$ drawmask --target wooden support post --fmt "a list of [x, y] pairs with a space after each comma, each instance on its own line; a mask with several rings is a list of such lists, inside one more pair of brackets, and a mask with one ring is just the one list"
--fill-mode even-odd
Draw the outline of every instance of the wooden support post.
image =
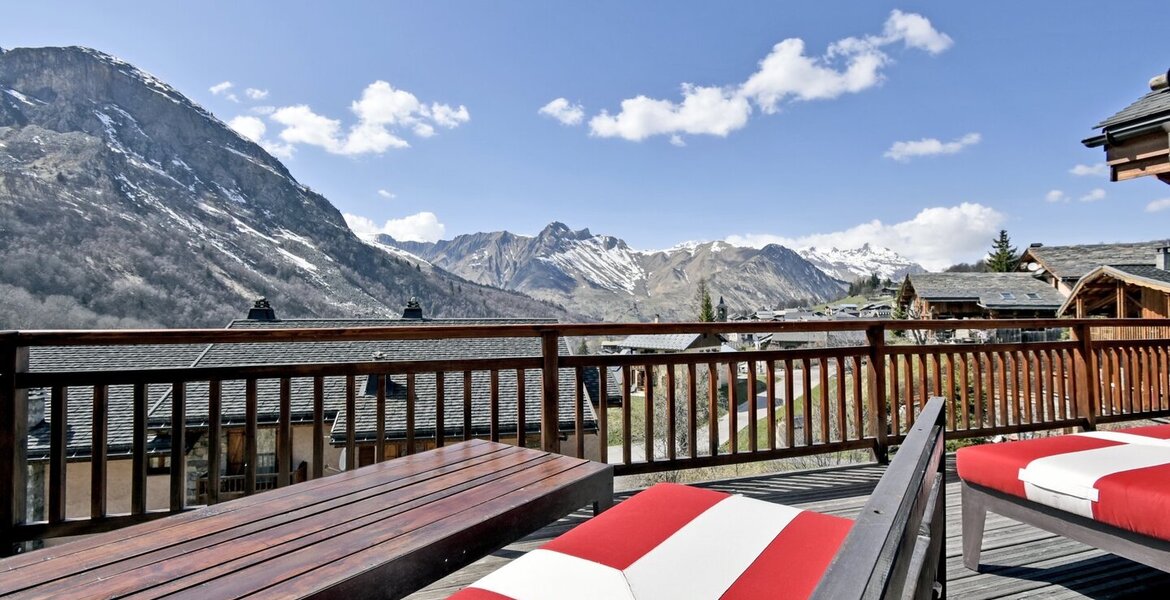
[[1073, 352], [1074, 360], [1075, 396], [1078, 416], [1082, 419], [1084, 430], [1095, 430], [1098, 407], [1098, 393], [1100, 385], [1100, 372], [1095, 353], [1093, 352], [1090, 326], [1086, 323], [1079, 323], [1072, 327], [1072, 339], [1079, 343]]
[[28, 371], [28, 348], [17, 346], [18, 333], [14, 332], [0, 333], [0, 557], [9, 556], [16, 552], [15, 535], [15, 526], [25, 522], [27, 486], [27, 411], [28, 407], [27, 390], [16, 387], [16, 374]]
[[169, 504], [171, 512], [178, 512], [184, 509], [186, 505], [186, 484], [187, 480], [185, 459], [186, 453], [186, 419], [185, 415], [186, 395], [185, 381], [177, 381], [172, 384], [171, 404], [172, 408], [171, 417], [171, 438], [169, 492]]
[[542, 372], [541, 440], [541, 449], [547, 452], [559, 453], [559, 354], [558, 350], [559, 340], [558, 333], [552, 329], [541, 333], [542, 355], [543, 359]]
[[889, 445], [887, 440], [886, 387], [885, 373], [886, 369], [885, 330], [884, 325], [873, 325], [866, 329], [869, 351], [868, 362], [869, 404], [871, 415], [871, 422], [874, 433], [874, 449], [875, 460], [882, 464], [888, 464], [889, 458], [888, 453]]

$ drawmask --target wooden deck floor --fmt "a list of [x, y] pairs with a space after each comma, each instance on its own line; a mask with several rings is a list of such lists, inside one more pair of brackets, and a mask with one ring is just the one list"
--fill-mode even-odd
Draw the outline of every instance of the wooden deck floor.
[[[1170, 598], [1170, 575], [994, 514], [988, 516], [982, 556], [984, 571], [978, 574], [963, 567], [961, 559], [960, 494], [953, 468], [953, 457], [948, 457], [946, 570], [947, 568], [947, 597], [968, 599], [1017, 598]], [[853, 517], [862, 507], [885, 468], [877, 465], [861, 465], [822, 470], [780, 474], [706, 483], [697, 485], [831, 514]], [[409, 597], [413, 600], [428, 600], [443, 598], [505, 563], [540, 545], [588, 518], [589, 512], [579, 511], [481, 560]], [[620, 493], [615, 496], [619, 502], [630, 493]]]

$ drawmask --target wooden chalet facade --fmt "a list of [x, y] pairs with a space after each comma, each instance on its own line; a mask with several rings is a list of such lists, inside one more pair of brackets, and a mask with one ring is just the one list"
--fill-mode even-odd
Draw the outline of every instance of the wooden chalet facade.
[[1094, 128], [1101, 129], [1101, 134], [1082, 140], [1083, 145], [1091, 148], [1103, 147], [1111, 181], [1121, 181], [1146, 176], [1153, 176], [1170, 185], [1170, 136], [1166, 128], [1170, 123], [1170, 82], [1166, 73], [1151, 78], [1149, 85], [1151, 91], [1143, 96], [1121, 111], [1097, 124]]
[[1080, 279], [1058, 314], [1082, 318], [1098, 316], [1113, 318], [1170, 318], [1170, 272], [1167, 268], [1170, 257], [1170, 248], [1161, 248], [1158, 252], [1158, 260], [1156, 265], [1104, 265], [1095, 269]]

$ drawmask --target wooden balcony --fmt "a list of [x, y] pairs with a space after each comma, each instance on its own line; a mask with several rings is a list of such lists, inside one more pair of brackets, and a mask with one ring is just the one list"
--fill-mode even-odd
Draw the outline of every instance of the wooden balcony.
[[[269, 486], [258, 468], [261, 453], [275, 453], [274, 488], [292, 484], [295, 464], [305, 460], [308, 479], [475, 436], [521, 444], [539, 439], [540, 449], [613, 463], [616, 475], [637, 475], [865, 450], [882, 464], [891, 446], [901, 443], [928, 396], [948, 397], [947, 438], [956, 439], [1078, 428], [1170, 415], [1170, 339], [1148, 339], [1165, 321], [1048, 319], [962, 321], [870, 321], [617, 324], [561, 324], [138, 331], [25, 331], [0, 333], [0, 551], [11, 552], [18, 543], [107, 530], [187, 510], [198, 502], [219, 503], [224, 488], [253, 494]], [[798, 349], [702, 353], [569, 355], [567, 339], [643, 334], [825, 332], [844, 335], [847, 345]], [[68, 368], [38, 364], [37, 354], [165, 352], [168, 346], [196, 356], [208, 345], [233, 348], [248, 362], [136, 369], [88, 365]], [[329, 349], [357, 344], [376, 350], [379, 343], [514, 340], [516, 355], [463, 358], [426, 356], [392, 360], [330, 358]], [[959, 327], [970, 330], [1064, 329], [1065, 340], [1006, 343], [911, 344], [902, 332], [944, 331]], [[48, 424], [37, 441], [44, 455], [29, 459], [29, 398], [43, 391]], [[265, 350], [288, 344], [318, 348], [312, 361], [264, 361]], [[208, 470], [201, 497], [190, 467], [194, 442], [203, 439]], [[225, 488], [231, 452], [244, 473]], [[43, 514], [30, 519], [29, 499], [43, 495]], [[155, 460], [168, 464], [167, 475], [150, 475]], [[115, 425], [126, 431], [126, 444], [112, 442]], [[111, 501], [116, 490], [127, 496], [124, 509]], [[44, 481], [31, 481], [29, 472], [42, 473]]]

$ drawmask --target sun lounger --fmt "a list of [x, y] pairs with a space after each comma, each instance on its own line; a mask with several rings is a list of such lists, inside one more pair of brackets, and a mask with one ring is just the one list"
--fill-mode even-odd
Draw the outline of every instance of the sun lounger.
[[958, 474], [962, 480], [964, 562], [969, 569], [978, 570], [984, 523], [988, 510], [1094, 546], [1168, 572], [1170, 567], [1170, 478], [1170, 424], [1113, 431], [1092, 432], [962, 448], [957, 455]]
[[942, 399], [930, 401], [856, 521], [710, 490], [672, 484], [654, 486], [490, 574], [453, 596], [456, 600], [503, 600], [645, 598], [777, 598], [930, 597], [935, 587], [942, 532], [941, 499]]

